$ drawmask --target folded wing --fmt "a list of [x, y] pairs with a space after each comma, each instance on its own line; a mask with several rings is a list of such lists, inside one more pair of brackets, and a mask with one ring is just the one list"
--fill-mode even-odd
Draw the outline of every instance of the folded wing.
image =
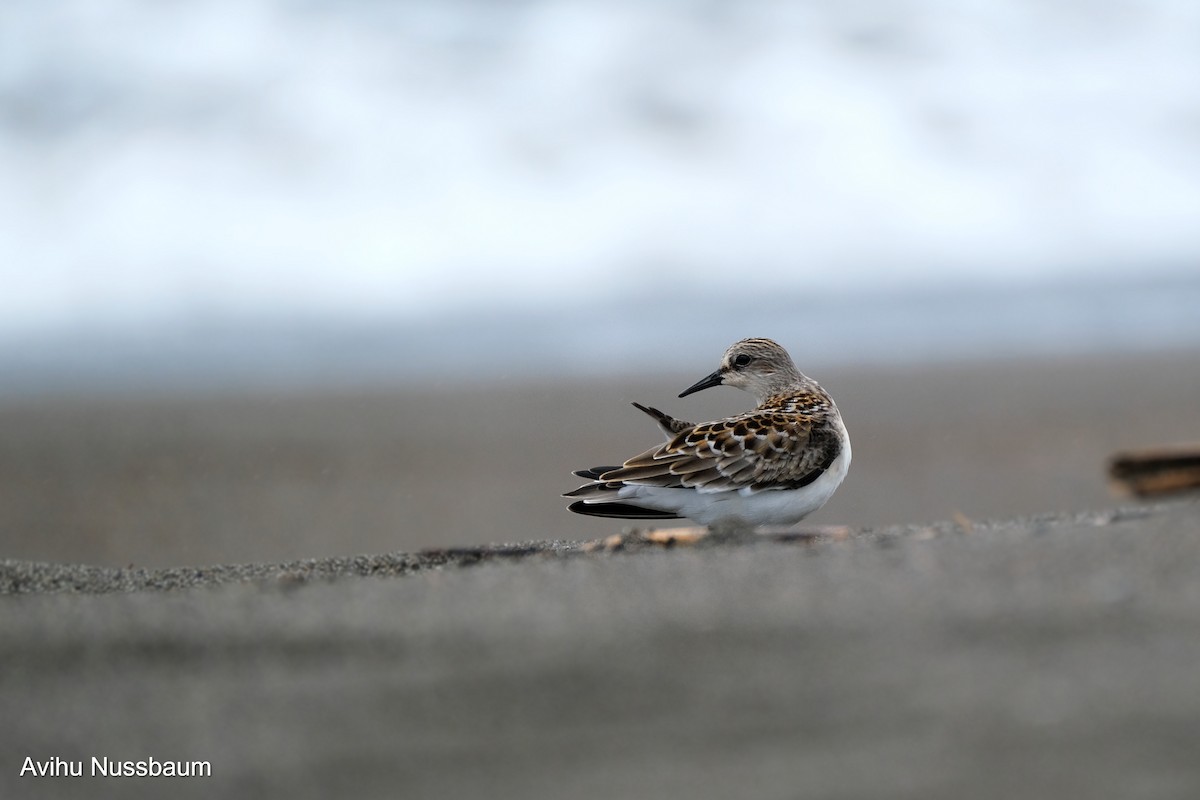
[[642, 453], [614, 469], [589, 471], [592, 482], [565, 495], [595, 502], [612, 498], [622, 486], [630, 484], [671, 488], [693, 488], [703, 493], [748, 489], [752, 492], [803, 487], [817, 479], [838, 456], [840, 449], [838, 433], [826, 423], [801, 412], [754, 411], [737, 417], [699, 425], [682, 430], [665, 443]]

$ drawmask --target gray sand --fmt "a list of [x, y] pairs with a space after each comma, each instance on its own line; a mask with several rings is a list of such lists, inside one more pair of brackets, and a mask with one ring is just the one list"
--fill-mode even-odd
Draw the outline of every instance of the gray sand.
[[[676, 402], [674, 395], [699, 375], [540, 386], [499, 380], [465, 393], [450, 387], [254, 395], [37, 398], [0, 404], [0, 557], [0, 660], [0, 797], [665, 798], [1200, 798], [1200, 507], [1193, 502], [1123, 510], [1104, 482], [1105, 459], [1117, 449], [1199, 439], [1200, 358], [1194, 352], [1151, 355], [813, 372], [837, 397], [854, 439], [855, 463], [844, 487], [811, 522], [854, 526], [849, 538], [598, 552], [571, 543], [612, 534], [620, 524], [568, 515], [558, 494], [574, 485], [568, 470], [638, 452], [658, 434], [627, 402], [644, 401], [697, 420], [745, 408], [748, 398], [728, 389]], [[20, 778], [25, 759], [209, 760], [211, 779]]]
[[[654, 423], [629, 405], [634, 399], [700, 421], [748, 409], [754, 401], [743, 392], [721, 387], [680, 400], [674, 395], [709, 370], [707, 362], [670, 378], [616, 378], [587, 382], [497, 380], [471, 387], [426, 387], [182, 396], [62, 397], [0, 403], [0, 558], [135, 567], [256, 563], [513, 541], [603, 537], [620, 528], [611, 521], [570, 515], [560, 494], [579, 485], [571, 470], [615, 461], [642, 451], [661, 437]], [[1200, 439], [1200, 352], [1182, 352], [1081, 358], [809, 371], [834, 393], [854, 442], [854, 463], [843, 488], [810, 519], [811, 523], [877, 526], [951, 519], [957, 511], [973, 518], [999, 518], [1115, 506], [1105, 479], [1105, 461], [1116, 450]]]
[[[2, 587], [23, 592], [0, 603], [1, 797], [76, 797], [731, 798], [1180, 798], [1200, 796], [1200, 507], [1192, 502], [1004, 522], [882, 528], [809, 543], [754, 542], [607, 553], [559, 544], [196, 570], [111, 570], [6, 562]], [[26, 755], [39, 759], [167, 759], [208, 760], [214, 776], [206, 779], [17, 778]]]

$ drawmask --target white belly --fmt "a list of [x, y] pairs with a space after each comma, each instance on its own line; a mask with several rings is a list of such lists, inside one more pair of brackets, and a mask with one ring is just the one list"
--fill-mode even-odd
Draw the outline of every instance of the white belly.
[[852, 456], [848, 437], [843, 436], [842, 450], [838, 457], [815, 482], [797, 489], [751, 492], [745, 489], [722, 492], [703, 493], [693, 489], [627, 485], [621, 488], [618, 495], [621, 500], [634, 501], [638, 505], [674, 513], [703, 525], [740, 522], [750, 525], [789, 525], [798, 522], [821, 507], [832, 496], [847, 474]]

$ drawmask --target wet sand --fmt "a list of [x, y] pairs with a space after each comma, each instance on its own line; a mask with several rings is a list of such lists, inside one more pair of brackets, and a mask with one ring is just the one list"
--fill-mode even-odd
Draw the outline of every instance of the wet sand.
[[[620, 529], [619, 523], [570, 515], [558, 494], [578, 484], [569, 470], [622, 459], [658, 440], [656, 426], [629, 405], [634, 399], [694, 420], [716, 418], [751, 406], [748, 395], [722, 387], [681, 400], [674, 396], [698, 376], [681, 373], [673, 378], [636, 378], [567, 382], [502, 380], [474, 386], [109, 397], [49, 397], [0, 403], [0, 557], [109, 566], [153, 567], [282, 561], [513, 541], [598, 538]], [[812, 523], [872, 526], [946, 519], [958, 513], [974, 519], [1111, 507], [1122, 501], [1108, 491], [1105, 462], [1115, 450], [1200, 438], [1200, 353], [1183, 353], [899, 368], [809, 369], [836, 397], [853, 438], [855, 461], [845, 484]]]

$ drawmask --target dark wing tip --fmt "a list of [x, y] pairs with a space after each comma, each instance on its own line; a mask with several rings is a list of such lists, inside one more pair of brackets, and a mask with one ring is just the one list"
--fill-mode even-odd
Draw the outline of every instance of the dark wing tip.
[[586, 469], [573, 471], [573, 475], [592, 480], [599, 480], [601, 476], [607, 472], [613, 471], [621, 467], [616, 466], [599, 466]]
[[583, 501], [578, 501], [568, 506], [569, 511], [584, 515], [602, 517], [632, 519], [680, 519], [680, 517], [670, 512], [648, 509], [629, 504], [613, 502], [607, 503], [595, 503], [589, 504]]

